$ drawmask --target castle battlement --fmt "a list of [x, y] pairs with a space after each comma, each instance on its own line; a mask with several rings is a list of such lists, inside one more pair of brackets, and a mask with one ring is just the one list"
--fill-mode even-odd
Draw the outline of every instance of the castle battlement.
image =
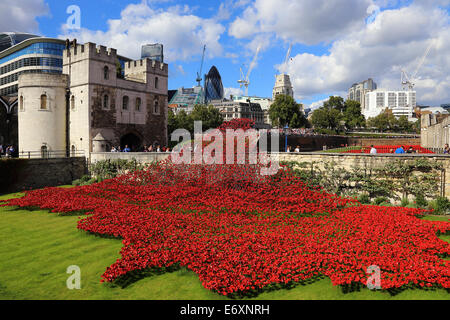
[[164, 72], [163, 73], [168, 71], [168, 65], [155, 60], [151, 60], [147, 58], [144, 59], [142, 59], [133, 61], [129, 61], [125, 63], [125, 73], [148, 72], [154, 73], [158, 71], [160, 71], [158, 73]]
[[65, 62], [70, 58], [72, 62], [73, 62], [89, 58], [99, 59], [111, 63], [116, 63], [117, 59], [117, 50], [112, 48], [108, 48], [104, 46], [100, 45], [98, 46], [94, 43], [89, 42], [84, 44], [78, 44], [75, 46], [70, 46], [70, 48], [64, 50], [64, 58]]

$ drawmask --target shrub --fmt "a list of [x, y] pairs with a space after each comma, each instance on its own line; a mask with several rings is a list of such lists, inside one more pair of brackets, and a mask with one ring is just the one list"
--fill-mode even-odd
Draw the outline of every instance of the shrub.
[[369, 195], [365, 194], [361, 194], [358, 198], [358, 201], [362, 204], [369, 204], [371, 203]]
[[374, 201], [374, 203], [375, 205], [390, 204], [390, 202], [388, 198], [384, 197], [377, 197]]
[[419, 194], [416, 196], [416, 200], [415, 200], [417, 207], [422, 208], [424, 208], [428, 206], [428, 203], [424, 196], [422, 194]]
[[401, 207], [408, 207], [410, 203], [408, 199], [409, 198], [403, 198], [401, 202]]
[[435, 214], [446, 214], [450, 212], [450, 201], [445, 197], [438, 197], [435, 201], [431, 201], [430, 204], [430, 208], [433, 209]]

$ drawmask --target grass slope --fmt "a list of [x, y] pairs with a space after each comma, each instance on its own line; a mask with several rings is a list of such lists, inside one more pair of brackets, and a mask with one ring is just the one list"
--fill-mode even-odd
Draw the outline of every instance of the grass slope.
[[[0, 209], [0, 299], [132, 299], [169, 300], [187, 299], [192, 300], [211, 300], [228, 299], [203, 288], [195, 273], [185, 269], [170, 273], [147, 277], [136, 282], [125, 288], [116, 287], [100, 283], [100, 277], [107, 267], [120, 257], [119, 253], [122, 245], [120, 240], [96, 237], [76, 228], [78, 217], [68, 216], [63, 217], [44, 211], [30, 211], [6, 207]], [[332, 285], [330, 279], [325, 279], [308, 285], [300, 285], [292, 289], [285, 289], [261, 293], [256, 299], [278, 300], [329, 299], [440, 299], [450, 300], [450, 296], [446, 290], [427, 291], [423, 290], [407, 290], [393, 296], [385, 292], [373, 292], [367, 289], [344, 294], [341, 289]], [[81, 270], [81, 290], [69, 290], [66, 286], [66, 281], [69, 276], [66, 271], [69, 265], [78, 265]], [[1, 196], [0, 200], [20, 196], [20, 194]], [[445, 236], [445, 240], [450, 242], [450, 236]], [[448, 218], [438, 216], [439, 220]]]

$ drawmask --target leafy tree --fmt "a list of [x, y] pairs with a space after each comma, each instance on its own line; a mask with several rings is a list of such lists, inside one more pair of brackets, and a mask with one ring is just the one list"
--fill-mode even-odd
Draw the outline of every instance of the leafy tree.
[[331, 110], [332, 109], [336, 109], [340, 112], [343, 112], [345, 108], [344, 100], [342, 97], [338, 96], [330, 96], [329, 100], [325, 101], [323, 107]]
[[397, 120], [393, 114], [392, 113], [385, 110], [385, 111], [376, 117], [368, 119], [367, 124], [370, 127], [375, 128], [380, 131], [384, 132], [388, 130], [393, 130], [398, 124], [397, 125]]
[[405, 115], [402, 116], [401, 115], [397, 121], [397, 127], [400, 132], [409, 132], [413, 131], [413, 123], [409, 122], [407, 116]]
[[321, 129], [334, 130], [338, 129], [341, 120], [341, 116], [340, 112], [336, 109], [329, 109], [325, 106], [318, 109], [313, 112], [311, 121], [315, 129]]
[[123, 71], [121, 63], [120, 63], [118, 59], [116, 62], [116, 70], [117, 78], [121, 78], [123, 79], [124, 77], [122, 73], [123, 73]]
[[212, 106], [196, 105], [193, 110], [189, 115], [183, 110], [182, 110], [175, 115], [171, 110], [169, 110], [168, 119], [168, 130], [169, 134], [170, 134], [177, 129], [185, 129], [189, 131], [192, 135], [194, 132], [194, 121], [202, 121], [202, 130], [206, 131], [212, 128], [218, 128], [223, 122], [223, 118], [218, 109]]
[[269, 110], [269, 116], [271, 120], [273, 125], [277, 127], [282, 127], [288, 124], [290, 128], [299, 128], [307, 126], [307, 121], [303, 113], [300, 108], [300, 105], [290, 96], [280, 94], [276, 96], [274, 103], [271, 106]]
[[357, 101], [351, 100], [347, 100], [344, 105], [343, 116], [343, 121], [345, 121], [345, 125], [347, 129], [351, 129], [360, 128], [365, 126], [366, 122], [365, 118], [361, 111], [361, 106], [359, 102]]
[[189, 116], [193, 126], [193, 121], [202, 121], [202, 128], [204, 132], [210, 129], [217, 128], [223, 123], [223, 117], [217, 108], [213, 106], [195, 105], [193, 110]]

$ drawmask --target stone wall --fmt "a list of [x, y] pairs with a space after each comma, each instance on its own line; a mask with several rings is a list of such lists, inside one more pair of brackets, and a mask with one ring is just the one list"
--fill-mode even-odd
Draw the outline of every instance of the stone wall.
[[[339, 148], [346, 145], [351, 146], [356, 146], [369, 147], [372, 145], [420, 145], [421, 142], [420, 138], [405, 137], [393, 138], [362, 138], [346, 136], [288, 136], [288, 144], [293, 151], [298, 146], [300, 146], [301, 150], [307, 152], [324, 150], [323, 149], [325, 145], [329, 149]], [[285, 144], [284, 136], [280, 136], [280, 146], [283, 151]]]
[[378, 168], [384, 166], [388, 162], [400, 160], [405, 161], [409, 161], [423, 158], [441, 163], [444, 169], [441, 178], [441, 193], [450, 199], [450, 156], [443, 155], [407, 154], [403, 155], [385, 154], [372, 155], [368, 154], [340, 154], [318, 153], [279, 153], [279, 161], [290, 161], [311, 163], [314, 162], [316, 166], [323, 169], [323, 162], [335, 162], [337, 166], [347, 169], [351, 169], [353, 166], [372, 168]]
[[99, 161], [110, 160], [122, 159], [127, 160], [135, 160], [140, 163], [144, 164], [162, 161], [169, 157], [170, 153], [125, 153], [103, 152], [98, 153], [91, 153], [90, 163], [95, 163]]
[[37, 159], [8, 159], [0, 160], [0, 174], [2, 183], [0, 186], [0, 194], [9, 193], [33, 189], [71, 184], [72, 181], [80, 178], [87, 173], [87, 163], [83, 156], [78, 158]]
[[[442, 179], [441, 186], [442, 195], [450, 198], [450, 156], [433, 154], [429, 155], [423, 154], [407, 154], [403, 155], [385, 154], [372, 155], [368, 154], [341, 154], [319, 153], [278, 153], [279, 161], [290, 161], [312, 163], [314, 162], [316, 167], [323, 169], [323, 162], [334, 162], [339, 166], [343, 168], [350, 169], [354, 166], [373, 168], [382, 167], [388, 162], [400, 160], [405, 161], [409, 161], [423, 158], [441, 163], [444, 169], [441, 176]], [[114, 159], [124, 159], [131, 160], [135, 159], [141, 163], [150, 163], [167, 159], [170, 153], [91, 153], [91, 164], [101, 160]]]
[[444, 148], [444, 144], [450, 144], [450, 117], [447, 115], [433, 115], [427, 114], [421, 116], [421, 143], [422, 147], [429, 148]]

